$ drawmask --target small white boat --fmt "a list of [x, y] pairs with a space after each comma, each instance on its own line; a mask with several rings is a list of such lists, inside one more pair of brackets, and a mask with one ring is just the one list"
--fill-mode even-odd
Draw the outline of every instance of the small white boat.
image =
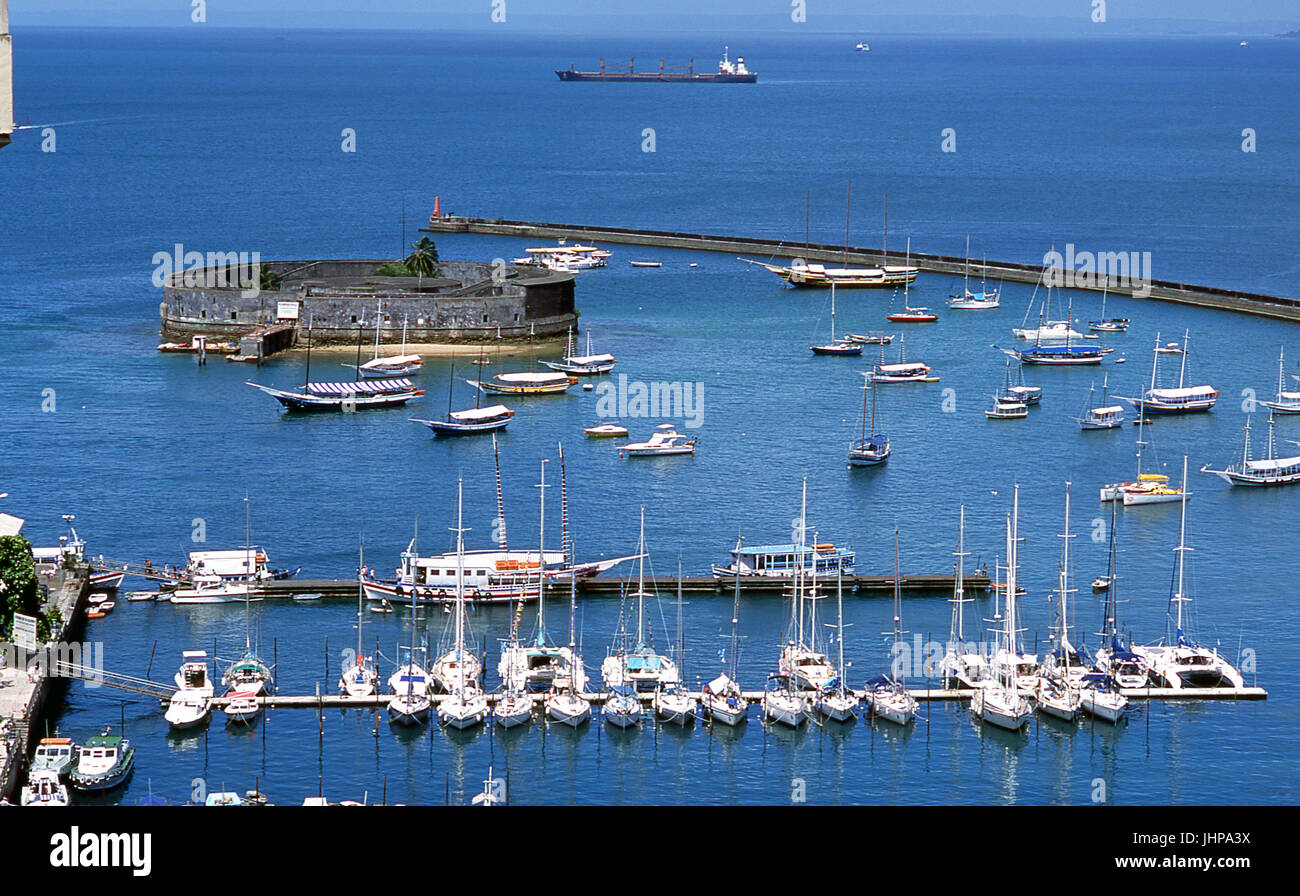
[[639, 725], [642, 715], [642, 706], [635, 689], [629, 685], [614, 685], [609, 688], [608, 694], [602, 709], [602, 718], [615, 727], [626, 728]]
[[1022, 419], [1028, 417], [1028, 405], [1023, 401], [998, 397], [994, 397], [994, 403], [993, 407], [985, 410], [986, 417], [990, 419]]
[[1108, 375], [1104, 378], [1101, 406], [1093, 406], [1092, 399], [1095, 388], [1095, 384], [1090, 387], [1088, 398], [1083, 411], [1079, 417], [1072, 418], [1079, 426], [1081, 431], [1108, 430], [1122, 427], [1125, 421], [1125, 414], [1123, 406], [1107, 404], [1108, 380]]
[[801, 727], [808, 719], [810, 708], [807, 698], [795, 688], [787, 675], [769, 675], [769, 685], [762, 698], [762, 705], [764, 716], [769, 721], [793, 728]]
[[625, 444], [619, 447], [620, 456], [634, 457], [679, 455], [694, 454], [697, 443], [696, 439], [690, 439], [678, 432], [672, 424], [660, 424], [648, 441]]
[[[848, 461], [851, 466], [865, 467], [876, 466], [888, 461], [892, 451], [890, 439], [886, 434], [876, 432], [876, 381], [872, 379], [868, 386], [864, 386], [863, 404], [860, 435], [858, 439], [851, 442], [848, 452]], [[871, 394], [870, 436], [867, 430], [866, 391], [869, 386]]]
[[1003, 625], [995, 630], [998, 644], [992, 668], [994, 678], [975, 690], [970, 705], [972, 714], [986, 723], [1009, 731], [1019, 731], [1027, 724], [1032, 713], [1032, 707], [1020, 694], [1022, 659], [1017, 652], [1016, 599], [1020, 589], [1016, 583], [1018, 568], [1018, 484], [1013, 490], [1013, 509], [1006, 526], [1007, 571], [1006, 602], [1002, 618]]
[[343, 366], [355, 369], [360, 377], [366, 379], [387, 379], [408, 376], [419, 372], [423, 364], [421, 356], [405, 352], [406, 342], [407, 320], [403, 319], [402, 349], [400, 355], [380, 356], [381, 328], [384, 318], [382, 311], [382, 299], [377, 304], [374, 352], [372, 359], [361, 364], [344, 364]]
[[20, 806], [60, 807], [70, 805], [68, 788], [60, 780], [58, 774], [48, 769], [31, 771], [20, 795]]
[[591, 703], [565, 681], [552, 688], [545, 698], [546, 715], [552, 720], [575, 728], [590, 720]]
[[[969, 287], [970, 261], [970, 239], [969, 234], [966, 239], [966, 257], [965, 261], [962, 292], [951, 295], [947, 305], [951, 308], [957, 310], [982, 310], [995, 309], [1000, 306], [999, 290], [988, 291], [982, 277], [980, 293], [974, 293]], [[986, 275], [987, 267], [986, 261], [984, 267]]]
[[591, 332], [587, 332], [586, 354], [577, 356], [573, 331], [570, 329], [568, 348], [564, 357], [559, 361], [545, 361], [544, 364], [554, 370], [568, 374], [587, 375], [596, 375], [608, 373], [617, 362], [613, 355], [592, 353]]
[[710, 721], [733, 727], [746, 720], [748, 705], [738, 684], [724, 673], [704, 686], [701, 701], [702, 710]]
[[916, 362], [906, 362], [904, 358], [905, 347], [904, 340], [900, 338], [899, 359], [897, 363], [889, 364], [884, 363], [883, 348], [878, 362], [871, 370], [863, 373], [869, 383], [935, 382], [938, 378], [932, 376], [932, 368], [924, 363]]
[[659, 268], [662, 266], [661, 262], [649, 261], [629, 261], [630, 266], [641, 268]]
[[591, 439], [601, 439], [619, 437], [627, 437], [628, 431], [626, 427], [615, 424], [601, 424], [594, 425], [583, 430], [585, 437]]
[[866, 345], [886, 345], [891, 344], [894, 338], [894, 334], [887, 334], [876, 331], [870, 331], [865, 334], [844, 333], [844, 338], [849, 341], [860, 343]]
[[[912, 722], [918, 709], [918, 701], [907, 691], [902, 675], [886, 674], [866, 682], [865, 699], [873, 717], [877, 717], [904, 727]], [[903, 643], [903, 632], [901, 628], [901, 575], [899, 561], [899, 531], [895, 529], [895, 567], [893, 605], [893, 645], [891, 656], [898, 657]]]
[[863, 345], [853, 340], [843, 339], [837, 340], [835, 334], [835, 289], [833, 283], [831, 289], [830, 324], [830, 342], [823, 344], [813, 345], [809, 348], [815, 355], [826, 356], [856, 356], [861, 354], [863, 350]]
[[460, 730], [468, 729], [483, 723], [489, 714], [489, 707], [486, 697], [477, 684], [469, 683], [458, 688], [449, 696], [442, 699], [437, 708], [439, 718], [443, 724]]
[[226, 695], [227, 699], [224, 709], [228, 722], [238, 724], [249, 724], [261, 713], [261, 707], [257, 695], [250, 691], [234, 691]]
[[174, 679], [177, 689], [173, 695], [165, 715], [166, 720], [172, 730], [184, 730], [200, 726], [210, 719], [210, 702], [214, 692], [214, 683], [210, 676], [206, 651], [184, 651], [182, 664]]

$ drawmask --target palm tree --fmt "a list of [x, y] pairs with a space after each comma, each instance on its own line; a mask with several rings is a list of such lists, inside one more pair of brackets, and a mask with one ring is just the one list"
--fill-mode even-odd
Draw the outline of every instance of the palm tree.
[[420, 277], [433, 275], [437, 272], [438, 254], [435, 243], [426, 236], [412, 246], [413, 251], [404, 261], [405, 266], [414, 274]]

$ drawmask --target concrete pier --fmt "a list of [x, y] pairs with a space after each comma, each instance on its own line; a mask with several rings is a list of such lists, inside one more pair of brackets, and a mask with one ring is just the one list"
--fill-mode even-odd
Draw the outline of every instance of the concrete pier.
[[[899, 251], [849, 246], [846, 252], [843, 246], [787, 240], [640, 229], [467, 217], [432, 217], [423, 231], [433, 233], [469, 233], [531, 239], [546, 238], [650, 246], [751, 256], [756, 260], [800, 257], [809, 261], [871, 265], [902, 265], [907, 260], [922, 271], [960, 275], [966, 264], [966, 258], [914, 252], [909, 255]], [[1300, 322], [1300, 300], [1284, 297], [1162, 280], [1151, 280], [1149, 295], [1137, 297]], [[1038, 283], [1043, 275], [1043, 265], [980, 259], [980, 272], [987, 263], [987, 279], [1025, 283]], [[1071, 288], [1107, 289], [1111, 294], [1133, 295], [1137, 288], [1123, 285], [1114, 278], [1099, 277], [1095, 287], [1070, 284]]]

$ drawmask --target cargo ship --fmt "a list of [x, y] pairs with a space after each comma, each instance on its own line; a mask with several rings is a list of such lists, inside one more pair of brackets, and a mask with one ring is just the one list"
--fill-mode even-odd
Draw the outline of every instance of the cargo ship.
[[729, 59], [729, 48], [724, 47], [724, 55], [718, 66], [718, 72], [694, 72], [693, 58], [685, 69], [665, 67], [662, 58], [657, 71], [641, 72], [635, 71], [633, 58], [626, 66], [606, 66], [604, 59], [600, 61], [600, 70], [589, 72], [577, 71], [573, 66], [568, 70], [556, 70], [557, 77], [562, 81], [606, 81], [708, 83], [756, 83], [757, 75], [749, 71], [745, 65], [743, 57], [738, 56], [734, 62]]

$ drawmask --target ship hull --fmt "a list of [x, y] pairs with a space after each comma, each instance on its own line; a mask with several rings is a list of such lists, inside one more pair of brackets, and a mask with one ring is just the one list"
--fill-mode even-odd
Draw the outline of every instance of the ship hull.
[[583, 72], [568, 70], [556, 70], [558, 79], [565, 82], [589, 81], [630, 82], [706, 83], [756, 83], [757, 74], [689, 73], [617, 73]]

